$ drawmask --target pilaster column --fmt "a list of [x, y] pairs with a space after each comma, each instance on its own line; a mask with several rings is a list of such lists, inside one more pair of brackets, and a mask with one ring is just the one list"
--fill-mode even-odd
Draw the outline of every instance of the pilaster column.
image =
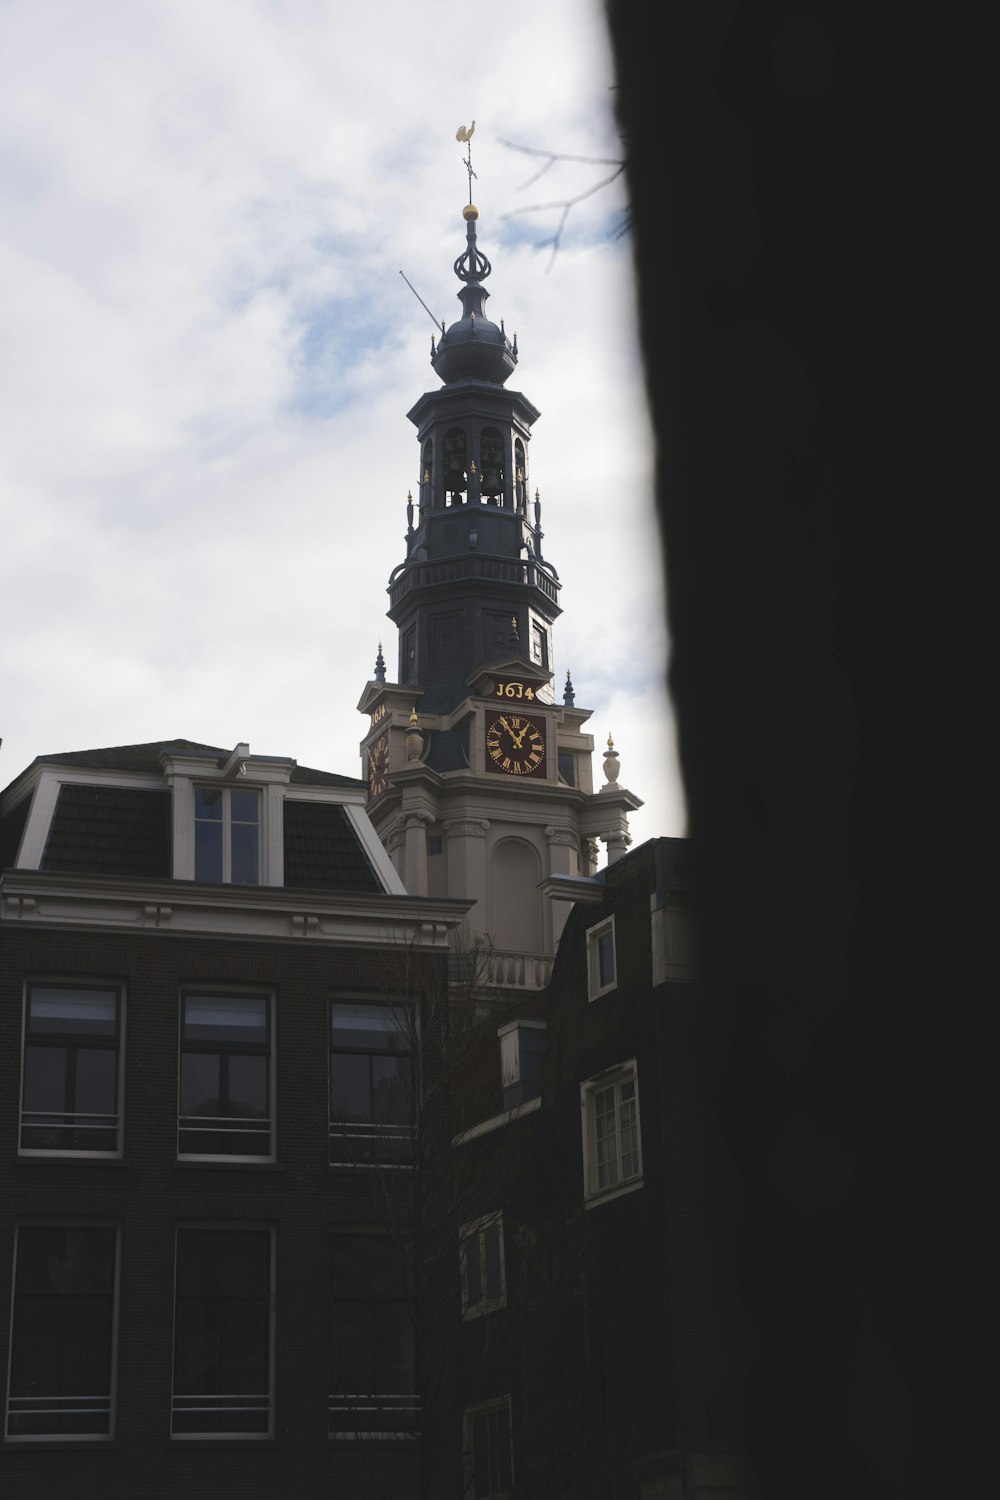
[[488, 819], [456, 818], [447, 820], [442, 825], [448, 841], [447, 854], [447, 886], [449, 896], [462, 896], [475, 899], [477, 905], [469, 913], [468, 920], [473, 931], [486, 932], [490, 926], [486, 900], [486, 838], [490, 825]]
[[[548, 843], [548, 874], [577, 875], [579, 871], [579, 834], [572, 829], [549, 825], [544, 830]], [[547, 950], [554, 955], [571, 909], [570, 903], [549, 900], [544, 902], [544, 920]]]
[[423, 896], [428, 895], [427, 880], [427, 857], [426, 826], [433, 822], [433, 815], [422, 809], [405, 812], [405, 865], [403, 879], [408, 894]]
[[625, 854], [632, 840], [626, 828], [619, 828], [600, 835], [607, 848], [607, 864], [610, 866]]

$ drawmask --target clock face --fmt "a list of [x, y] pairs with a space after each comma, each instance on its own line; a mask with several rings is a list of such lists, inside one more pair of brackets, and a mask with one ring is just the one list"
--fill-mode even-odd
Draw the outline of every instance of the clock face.
[[369, 797], [376, 797], [388, 788], [388, 734], [384, 733], [368, 747], [369, 771]]
[[534, 720], [521, 715], [512, 713], [488, 718], [486, 729], [486, 767], [488, 771], [514, 775], [545, 775], [546, 750], [543, 726]]

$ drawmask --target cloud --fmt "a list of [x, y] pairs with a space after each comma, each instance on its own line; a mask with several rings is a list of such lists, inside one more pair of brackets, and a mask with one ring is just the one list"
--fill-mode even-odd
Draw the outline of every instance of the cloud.
[[536, 165], [502, 140], [594, 157], [618, 155], [610, 57], [599, 0], [480, 4], [473, 47], [464, 18], [439, 0], [364, 10], [303, 0], [217, 0], [208, 8], [189, 0], [10, 0], [0, 11], [0, 182], [6, 210], [0, 242], [0, 342], [2, 586], [7, 629], [0, 659], [0, 783], [6, 785], [39, 753], [176, 736], [294, 755], [301, 763], [361, 775], [359, 697], [381, 641], [394, 676], [397, 634], [385, 616], [387, 576], [403, 556], [406, 494], [418, 483], [419, 451], [406, 411], [437, 382], [429, 365], [431, 321], [398, 272], [402, 270], [438, 319], [458, 316], [453, 260], [462, 251], [468, 182], [454, 130], [477, 119], [472, 149], [481, 246], [492, 260], [490, 314], [519, 335], [520, 363], [512, 381], [543, 412], [532, 438], [531, 481], [541, 493], [545, 552], [564, 582], [554, 646], [557, 690], [571, 668], [578, 704], [591, 707], [598, 752], [612, 727], [627, 783], [647, 803], [631, 822], [636, 839], [684, 830], [664, 676], [667, 647], [652, 488], [652, 451], [636, 337], [629, 243], [607, 234], [626, 202], [623, 179], [573, 209], [556, 261], [537, 244], [553, 231], [559, 215], [505, 213], [574, 194], [605, 169], [563, 162], [525, 190]]

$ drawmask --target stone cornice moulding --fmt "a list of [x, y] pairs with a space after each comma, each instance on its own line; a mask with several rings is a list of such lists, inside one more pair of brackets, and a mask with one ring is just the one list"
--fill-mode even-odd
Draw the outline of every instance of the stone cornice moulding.
[[165, 881], [128, 881], [107, 877], [78, 877], [18, 870], [6, 874], [0, 882], [0, 921], [33, 929], [95, 929], [134, 933], [153, 928], [173, 936], [233, 938], [276, 942], [299, 936], [338, 946], [414, 945], [420, 948], [448, 948], [448, 933], [460, 925], [474, 901], [416, 898], [402, 894], [368, 895], [252, 887], [211, 886]]

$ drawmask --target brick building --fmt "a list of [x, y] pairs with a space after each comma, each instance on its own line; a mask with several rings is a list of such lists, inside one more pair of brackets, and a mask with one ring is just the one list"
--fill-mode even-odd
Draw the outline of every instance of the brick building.
[[[448, 935], [468, 903], [407, 896], [372, 831], [360, 782], [235, 748], [232, 752], [181, 741], [39, 758], [3, 792], [0, 945], [0, 1283], [10, 1336], [3, 1374], [2, 1491], [21, 1500], [42, 1500], [67, 1489], [83, 1496], [164, 1496], [232, 1488], [245, 1495], [414, 1494], [417, 1468], [445, 1492], [434, 1463], [455, 1464], [422, 1391], [442, 1388], [431, 1339], [419, 1339], [421, 1297], [438, 1297], [414, 1256], [413, 1171], [441, 1128], [433, 1089], [414, 1129], [414, 1039], [422, 1026], [423, 1068], [433, 1078], [435, 996], [445, 984]], [[417, 1380], [415, 1344], [420, 1342], [428, 1382]], [[425, 1440], [436, 1459], [420, 1462]]]

